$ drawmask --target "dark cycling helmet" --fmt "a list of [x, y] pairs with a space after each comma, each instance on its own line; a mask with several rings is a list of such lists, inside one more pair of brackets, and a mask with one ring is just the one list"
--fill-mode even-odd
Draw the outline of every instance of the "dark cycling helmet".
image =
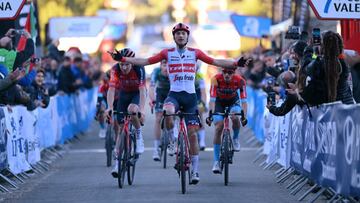
[[135, 52], [129, 48], [125, 48], [121, 50], [120, 49], [120, 54], [125, 57], [135, 57]]
[[185, 25], [187, 24], [181, 23], [176, 24], [173, 28], [172, 31], [173, 36], [177, 31], [183, 30], [186, 31], [188, 35], [190, 34], [190, 30], [189, 26]]

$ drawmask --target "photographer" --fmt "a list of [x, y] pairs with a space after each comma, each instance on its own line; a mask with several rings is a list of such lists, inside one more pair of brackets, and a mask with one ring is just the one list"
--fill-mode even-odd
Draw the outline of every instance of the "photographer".
[[[23, 63], [29, 59], [34, 53], [35, 48], [33, 40], [31, 39], [31, 35], [26, 31], [25, 30], [21, 30], [9, 29], [5, 36], [0, 39], [0, 63], [8, 68], [9, 72], [13, 72], [14, 68], [21, 67], [22, 67]], [[17, 35], [22, 35], [26, 37], [27, 38], [25, 48], [23, 51], [17, 52], [13, 44], [13, 41], [16, 36]]]

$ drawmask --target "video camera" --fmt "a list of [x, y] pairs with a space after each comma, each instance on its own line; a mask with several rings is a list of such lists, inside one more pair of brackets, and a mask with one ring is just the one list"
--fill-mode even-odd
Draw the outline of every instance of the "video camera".
[[285, 35], [285, 39], [289, 39], [298, 40], [300, 39], [301, 32], [300, 34], [300, 27], [296, 26], [289, 26], [289, 28]]

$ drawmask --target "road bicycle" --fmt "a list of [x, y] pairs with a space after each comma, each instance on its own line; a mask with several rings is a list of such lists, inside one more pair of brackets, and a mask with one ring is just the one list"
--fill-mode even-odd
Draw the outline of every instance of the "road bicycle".
[[[188, 175], [189, 184], [191, 184], [190, 168], [191, 162], [189, 150], [190, 146], [185, 121], [185, 116], [194, 115], [199, 116], [198, 110], [196, 113], [186, 113], [181, 111], [183, 110], [181, 110], [176, 113], [172, 114], [167, 114], [165, 110], [163, 113], [163, 118], [170, 116], [176, 116], [180, 118], [179, 125], [178, 137], [177, 141], [176, 160], [175, 168], [177, 171], [181, 181], [181, 188], [182, 194], [185, 194], [186, 190], [186, 173], [187, 171]], [[161, 125], [163, 129], [165, 119], [162, 119]]]
[[[229, 180], [229, 164], [232, 164], [233, 160], [234, 151], [233, 147], [233, 143], [230, 132], [229, 123], [229, 116], [233, 116], [232, 115], [244, 117], [244, 113], [242, 110], [241, 113], [230, 113], [230, 111], [229, 107], [226, 107], [224, 113], [212, 113], [212, 111], [209, 112], [210, 121], [212, 121], [212, 116], [215, 115], [219, 115], [224, 117], [223, 128], [223, 129], [221, 137], [220, 154], [220, 165], [221, 171], [224, 171], [224, 183], [227, 187]], [[212, 123], [208, 123], [209, 127]]]
[[118, 184], [119, 188], [123, 188], [125, 178], [125, 174], [127, 174], [127, 181], [129, 185], [132, 185], [134, 179], [136, 162], [140, 156], [136, 152], [136, 136], [135, 129], [131, 123], [131, 116], [137, 115], [140, 119], [141, 115], [140, 113], [136, 113], [118, 112], [114, 111], [113, 114], [116, 115], [124, 115], [124, 123], [123, 128], [118, 139], [120, 139], [120, 142], [117, 159], [118, 161]]

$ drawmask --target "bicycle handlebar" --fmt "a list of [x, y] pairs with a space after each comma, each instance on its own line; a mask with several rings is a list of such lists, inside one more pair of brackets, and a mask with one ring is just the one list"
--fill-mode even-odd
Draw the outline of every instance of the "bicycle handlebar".
[[[199, 121], [200, 121], [200, 115], [197, 109], [195, 113], [187, 113], [180, 111], [176, 112], [178, 113], [171, 114], [167, 114], [165, 110], [163, 112], [163, 120], [162, 118], [161, 123], [161, 129], [165, 128], [164, 127], [164, 120], [165, 120], [164, 118], [166, 117], [173, 116], [177, 116], [181, 118], [182, 118], [187, 115], [193, 115], [198, 116]], [[201, 122], [199, 122], [199, 126], [201, 128], [202, 126]]]

